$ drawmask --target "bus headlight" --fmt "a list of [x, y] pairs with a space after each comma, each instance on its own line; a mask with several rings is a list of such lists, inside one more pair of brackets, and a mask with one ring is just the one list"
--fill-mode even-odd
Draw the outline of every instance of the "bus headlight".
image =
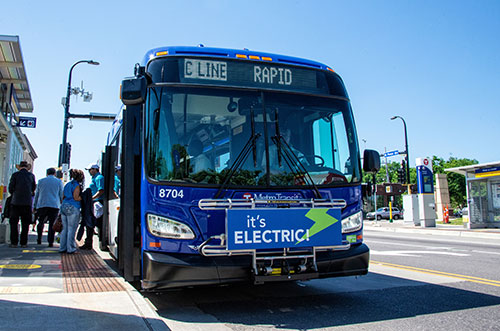
[[179, 239], [194, 239], [195, 236], [192, 230], [186, 224], [163, 217], [155, 215], [148, 214], [147, 218], [148, 230], [152, 235], [164, 238]]
[[362, 228], [362, 213], [361, 211], [348, 217], [342, 220], [342, 233], [354, 232]]

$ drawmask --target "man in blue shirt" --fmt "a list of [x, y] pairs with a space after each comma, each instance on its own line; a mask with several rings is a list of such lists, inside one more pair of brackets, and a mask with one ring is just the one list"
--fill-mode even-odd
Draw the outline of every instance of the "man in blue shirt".
[[[91, 183], [89, 187], [91, 190], [92, 197], [95, 211], [95, 206], [98, 202], [102, 206], [104, 191], [104, 179], [103, 175], [99, 171], [99, 165], [95, 163], [91, 163], [85, 169], [89, 171], [89, 173], [92, 177]], [[86, 237], [84, 245], [80, 246], [79, 249], [84, 249], [91, 250], [92, 248], [94, 229], [93, 227], [86, 226]], [[98, 217], [96, 217], [96, 224], [100, 233], [102, 229], [102, 224], [103, 216], [101, 215]]]
[[46, 172], [47, 177], [39, 180], [35, 192], [33, 208], [37, 212], [39, 219], [37, 230], [38, 233], [37, 244], [41, 244], [44, 226], [47, 219], [49, 224], [48, 233], [48, 247], [53, 247], [54, 235], [53, 224], [57, 217], [63, 196], [63, 185], [62, 181], [55, 177], [56, 171], [54, 168], [48, 168]]
[[121, 165], [117, 165], [115, 168], [114, 187], [115, 198], [119, 198], [121, 194]]

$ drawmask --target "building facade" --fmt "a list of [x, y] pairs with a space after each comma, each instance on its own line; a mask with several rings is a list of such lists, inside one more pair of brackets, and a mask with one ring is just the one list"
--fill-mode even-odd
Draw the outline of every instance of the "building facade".
[[25, 113], [33, 113], [33, 104], [29, 87], [18, 35], [16, 36], [10, 36], [0, 35], [0, 198], [1, 206], [3, 206], [3, 201], [7, 195], [7, 187], [11, 174], [17, 170], [15, 166], [24, 159], [33, 165], [37, 155], [27, 137], [17, 125], [19, 121], [19, 116], [25, 116]]

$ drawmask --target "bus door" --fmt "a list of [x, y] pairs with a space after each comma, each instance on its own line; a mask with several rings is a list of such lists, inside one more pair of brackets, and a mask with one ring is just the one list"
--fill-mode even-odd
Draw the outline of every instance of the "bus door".
[[103, 223], [100, 238], [100, 250], [110, 250], [111, 253], [116, 259], [117, 255], [117, 248], [116, 244], [118, 216], [120, 207], [119, 191], [120, 185], [120, 178], [118, 168], [120, 165], [118, 155], [119, 157], [119, 148], [116, 146], [106, 146], [105, 151], [102, 157], [102, 171], [104, 178], [105, 193], [104, 196]]

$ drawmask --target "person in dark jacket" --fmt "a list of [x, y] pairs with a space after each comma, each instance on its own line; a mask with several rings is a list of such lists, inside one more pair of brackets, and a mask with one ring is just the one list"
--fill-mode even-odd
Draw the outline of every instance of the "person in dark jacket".
[[92, 193], [90, 188], [86, 188], [81, 195], [82, 200], [81, 201], [81, 224], [79, 229], [77, 233], [77, 240], [80, 241], [84, 233], [86, 228], [94, 229], [96, 221], [93, 212], [93, 206]]
[[[27, 247], [29, 226], [31, 224], [32, 216], [32, 200], [36, 187], [35, 176], [30, 172], [31, 166], [27, 161], [22, 161], [15, 167], [19, 170], [11, 175], [8, 190], [12, 197], [11, 204], [10, 231], [11, 229], [10, 238], [11, 242], [10, 247], [17, 247], [18, 243], [20, 243], [21, 247]], [[21, 231], [20, 242], [19, 240], [18, 227], [19, 219], [21, 219]]]

